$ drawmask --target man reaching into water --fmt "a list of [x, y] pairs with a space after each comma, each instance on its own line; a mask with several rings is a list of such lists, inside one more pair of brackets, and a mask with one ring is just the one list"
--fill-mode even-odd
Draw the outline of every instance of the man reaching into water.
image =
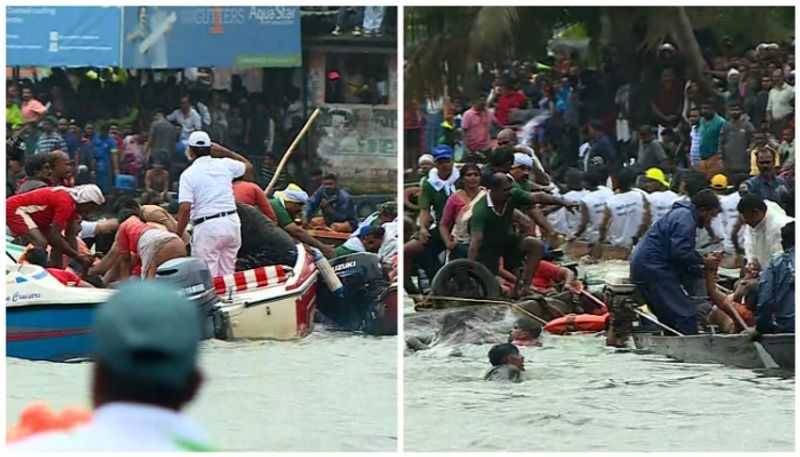
[[524, 271], [520, 281], [516, 283], [511, 295], [519, 297], [530, 294], [530, 285], [543, 253], [542, 244], [531, 236], [522, 237], [512, 232], [513, 213], [515, 209], [521, 206], [531, 204], [542, 204], [563, 206], [569, 209], [578, 206], [574, 202], [542, 193], [531, 193], [518, 188], [512, 189], [512, 179], [506, 174], [496, 173], [492, 178], [490, 190], [474, 207], [470, 225], [471, 238], [468, 258], [483, 264], [497, 277], [500, 273], [499, 269], [500, 257], [504, 258], [504, 266], [513, 272], [521, 259], [525, 259]]

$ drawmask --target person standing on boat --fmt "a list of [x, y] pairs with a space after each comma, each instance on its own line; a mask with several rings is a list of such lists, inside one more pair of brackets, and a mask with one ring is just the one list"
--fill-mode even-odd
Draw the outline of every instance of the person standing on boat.
[[505, 259], [504, 266], [511, 271], [515, 271], [519, 262], [524, 259], [524, 273], [511, 294], [518, 297], [528, 295], [530, 291], [530, 285], [544, 251], [542, 244], [536, 239], [530, 236], [522, 237], [512, 232], [512, 226], [514, 210], [524, 205], [537, 204], [556, 205], [574, 209], [577, 205], [570, 201], [543, 193], [531, 193], [518, 188], [512, 188], [512, 178], [506, 174], [498, 173], [493, 176], [490, 189], [474, 206], [469, 227], [471, 236], [468, 254], [469, 259], [483, 264], [496, 276], [500, 275], [500, 258]]
[[795, 327], [795, 223], [793, 221], [786, 224], [781, 230], [781, 237], [783, 252], [775, 256], [769, 263], [760, 276], [758, 284], [758, 303], [756, 311], [756, 334], [781, 333], [795, 333]]
[[737, 208], [745, 224], [744, 249], [748, 269], [759, 271], [776, 255], [782, 253], [782, 246], [780, 241], [781, 228], [792, 220], [777, 203], [767, 200], [753, 194], [745, 194], [739, 202]]
[[335, 252], [334, 248], [327, 244], [321, 242], [312, 236], [299, 225], [295, 223], [295, 219], [301, 214], [303, 207], [308, 200], [308, 194], [296, 184], [289, 184], [284, 190], [275, 192], [269, 202], [277, 218], [277, 224], [299, 242], [312, 246], [320, 250], [326, 258], [331, 258], [335, 257]]
[[711, 190], [703, 190], [691, 197], [690, 202], [677, 201], [671, 211], [664, 216], [649, 229], [633, 253], [630, 264], [630, 277], [650, 308], [662, 323], [684, 334], [698, 334], [698, 308], [691, 302], [684, 286], [691, 278], [702, 277], [703, 269], [708, 265], [715, 265], [716, 259], [711, 257], [704, 259], [696, 250], [696, 230], [707, 225], [721, 211], [719, 199]]
[[411, 280], [414, 268], [418, 261], [430, 281], [441, 267], [440, 253], [446, 249], [445, 242], [437, 228], [444, 213], [444, 209], [448, 198], [456, 192], [455, 184], [461, 176], [458, 170], [453, 168], [453, 149], [446, 145], [440, 145], [435, 148], [434, 153], [435, 168], [431, 169], [427, 177], [422, 180], [422, 192], [419, 200], [420, 214], [420, 225], [417, 239], [412, 240], [405, 244], [404, 249], [406, 265], [404, 276], [404, 285], [407, 293], [413, 294], [419, 292]]
[[[302, 213], [302, 227], [307, 230], [312, 224], [316, 228], [328, 227], [338, 232], [351, 233], [356, 230], [359, 224], [356, 208], [353, 199], [347, 191], [338, 187], [338, 177], [331, 173], [324, 176], [322, 184], [307, 201]], [[313, 218], [319, 209], [323, 210], [321, 218]]]
[[204, 432], [183, 413], [185, 406], [194, 399], [203, 381], [198, 364], [198, 352], [201, 324], [196, 306], [164, 284], [157, 282], [134, 282], [126, 284], [97, 310], [93, 331], [96, 339], [91, 381], [91, 395], [94, 409], [90, 423], [67, 432], [61, 431], [41, 433], [9, 445], [9, 451], [107, 451], [162, 451], [211, 451]]
[[193, 162], [180, 176], [178, 199], [179, 205], [177, 235], [182, 236], [191, 218], [194, 225], [191, 247], [192, 255], [205, 261], [213, 277], [226, 275], [234, 272], [237, 253], [241, 245], [240, 220], [236, 211], [235, 200], [232, 184], [233, 179], [242, 176], [252, 181], [252, 164], [242, 156], [212, 142], [206, 132], [196, 131], [189, 135], [188, 145]]
[[93, 264], [93, 257], [78, 252], [76, 239], [80, 226], [76, 218], [86, 216], [105, 203], [105, 199], [99, 187], [93, 184], [89, 184], [73, 188], [55, 187], [42, 188], [6, 199], [6, 219], [8, 228], [14, 237], [22, 237], [35, 247], [44, 248], [51, 244], [51, 267], [61, 268], [64, 254], [78, 261], [85, 270]]

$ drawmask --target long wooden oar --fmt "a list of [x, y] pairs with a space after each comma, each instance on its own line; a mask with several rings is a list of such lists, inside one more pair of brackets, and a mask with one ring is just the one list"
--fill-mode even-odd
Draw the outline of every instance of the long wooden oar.
[[[753, 344], [756, 351], [765, 368], [770, 369], [780, 368], [779, 366], [772, 357], [766, 350], [761, 343], [757, 341], [753, 341]], [[731, 310], [739, 324], [744, 330], [749, 328], [734, 306], [730, 303], [725, 302], [730, 311]]]
[[662, 323], [652, 316], [637, 309], [634, 309], [634, 312], [638, 315], [659, 326], [679, 336], [684, 336], [683, 334]]
[[297, 146], [320, 113], [320, 108], [316, 108], [307, 121], [303, 128], [297, 135], [284, 155], [277, 167], [272, 179], [265, 190], [265, 194], [269, 196], [274, 186], [279, 178], [280, 174]]

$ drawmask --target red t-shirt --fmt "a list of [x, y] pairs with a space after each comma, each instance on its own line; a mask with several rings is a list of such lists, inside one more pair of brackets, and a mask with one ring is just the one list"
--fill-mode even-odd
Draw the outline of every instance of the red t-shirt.
[[507, 124], [509, 112], [513, 109], [518, 109], [523, 107], [526, 99], [525, 95], [520, 90], [512, 93], [503, 95], [498, 98], [497, 105], [495, 111], [495, 116], [498, 122], [501, 126], [505, 126]]
[[541, 289], [546, 289], [554, 286], [558, 283], [560, 271], [560, 268], [556, 265], [550, 262], [542, 260], [539, 264], [533, 279], [533, 287]]
[[266, 216], [273, 221], [277, 223], [277, 217], [273, 208], [269, 203], [263, 190], [256, 184], [252, 182], [242, 181], [233, 182], [233, 191], [236, 202], [256, 207]]
[[81, 278], [74, 273], [67, 270], [51, 268], [47, 268], [47, 272], [57, 279], [60, 282], [65, 285], [69, 285], [76, 286], [81, 283]]
[[42, 188], [22, 194], [13, 196], [6, 200], [6, 212], [7, 220], [14, 236], [23, 235], [27, 230], [18, 233], [18, 224], [27, 224], [24, 218], [29, 217], [41, 231], [45, 231], [53, 224], [65, 228], [76, 219], [76, 202], [68, 191], [56, 188]]
[[138, 240], [144, 232], [153, 228], [135, 217], [131, 217], [120, 225], [116, 237], [117, 247], [119, 254], [138, 254]]

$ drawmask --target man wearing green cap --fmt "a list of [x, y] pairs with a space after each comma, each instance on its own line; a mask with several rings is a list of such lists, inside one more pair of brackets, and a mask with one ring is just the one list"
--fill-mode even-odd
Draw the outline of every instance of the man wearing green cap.
[[94, 407], [93, 418], [88, 424], [68, 432], [55, 432], [35, 435], [8, 448], [13, 451], [210, 451], [202, 431], [181, 412], [195, 396], [202, 382], [197, 360], [201, 321], [196, 306], [164, 284], [156, 282], [135, 282], [124, 285], [109, 301], [98, 308], [94, 328], [96, 340], [91, 392]]

